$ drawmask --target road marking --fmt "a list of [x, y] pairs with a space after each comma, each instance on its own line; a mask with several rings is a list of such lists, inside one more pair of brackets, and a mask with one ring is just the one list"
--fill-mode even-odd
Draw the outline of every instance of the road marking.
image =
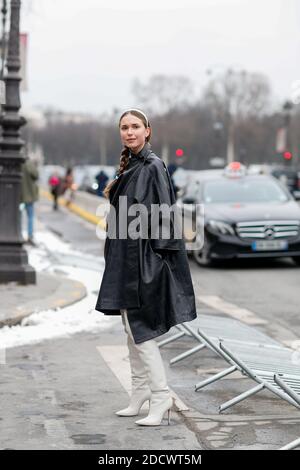
[[[109, 345], [105, 346], [97, 346], [96, 348], [104, 360], [121, 384], [122, 386], [127, 392], [130, 396], [131, 388], [131, 377], [127, 346], [113, 345]], [[188, 411], [189, 407], [182, 401], [174, 391], [170, 388], [171, 395], [172, 395], [175, 401], [175, 404], [178, 411]]]
[[253, 312], [245, 308], [242, 308], [232, 303], [228, 302], [224, 300], [218, 296], [208, 295], [199, 295], [197, 297], [199, 301], [238, 320], [250, 325], [265, 325], [269, 322], [259, 317]]
[[126, 346], [121, 346], [110, 345], [106, 346], [97, 346], [96, 348], [106, 363], [112, 371], [129, 395], [131, 391], [130, 370], [128, 355], [128, 351]]
[[[63, 205], [64, 206], [70, 211], [76, 214], [82, 218], [83, 219], [97, 226], [100, 226], [104, 231], [106, 228], [106, 222], [104, 218], [99, 216], [96, 216], [95, 214], [84, 209], [75, 203], [71, 202], [70, 204], [67, 204], [67, 202], [64, 198], [60, 197], [59, 196], [58, 203], [59, 205]], [[53, 200], [53, 197], [52, 197], [50, 192], [40, 188], [40, 195], [45, 198], [49, 200]]]

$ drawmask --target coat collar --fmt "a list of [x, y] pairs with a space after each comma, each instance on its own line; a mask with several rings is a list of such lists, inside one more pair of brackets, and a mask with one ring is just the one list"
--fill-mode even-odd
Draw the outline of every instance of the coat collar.
[[146, 159], [148, 155], [152, 152], [150, 143], [148, 142], [146, 142], [143, 148], [136, 154], [134, 154], [130, 152], [130, 158], [137, 158]]

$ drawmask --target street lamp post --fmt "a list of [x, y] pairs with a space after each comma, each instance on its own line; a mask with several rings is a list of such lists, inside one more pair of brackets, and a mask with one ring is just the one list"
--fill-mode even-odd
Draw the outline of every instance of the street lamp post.
[[19, 115], [20, 103], [20, 92], [19, 87], [21, 78], [19, 74], [20, 66], [19, 41], [20, 8], [21, 4], [20, 0], [10, 0], [10, 25], [7, 60], [7, 72], [4, 77], [6, 92], [4, 111], [1, 116], [2, 135], [0, 139], [0, 282], [4, 283], [13, 281], [23, 284], [32, 284], [36, 282], [36, 274], [33, 268], [29, 266], [27, 253], [23, 247], [23, 240], [21, 234], [21, 226], [19, 206], [20, 202], [21, 176], [21, 166], [25, 159], [23, 151], [24, 142], [20, 137], [20, 129], [26, 122], [24, 118]]
[[3, 0], [2, 5], [1, 14], [2, 12], [2, 30], [1, 49], [1, 80], [3, 80], [4, 73], [4, 69], [6, 50], [6, 39], [5, 35], [6, 31], [6, 26], [7, 6], [7, 0]]
[[[246, 71], [238, 64], [233, 64], [233, 66], [228, 68], [222, 64], [213, 64], [210, 68], [206, 70], [207, 75], [212, 78], [214, 74], [214, 70], [219, 70], [217, 78], [221, 79], [223, 93], [226, 92], [226, 96], [221, 96], [221, 98], [225, 98], [227, 103], [226, 116], [227, 125], [228, 133], [226, 154], [227, 156], [227, 163], [234, 161], [236, 152], [235, 150], [236, 130], [236, 113], [234, 108], [236, 108], [235, 103], [235, 84], [234, 80], [235, 76], [239, 76], [244, 79], [246, 75]], [[214, 81], [216, 84], [216, 81], [212, 79], [212, 83]]]

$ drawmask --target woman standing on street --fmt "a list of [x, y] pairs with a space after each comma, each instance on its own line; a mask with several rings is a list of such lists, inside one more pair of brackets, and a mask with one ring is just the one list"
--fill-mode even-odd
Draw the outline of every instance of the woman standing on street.
[[[161, 206], [163, 204], [170, 208], [176, 201], [169, 174], [163, 161], [153, 153], [150, 146], [151, 128], [148, 118], [141, 110], [131, 109], [123, 113], [119, 121], [120, 135], [124, 148], [121, 154], [119, 170], [115, 179], [108, 184], [104, 191], [105, 196], [109, 198], [111, 207], [107, 227], [108, 231], [104, 247], [105, 269], [95, 309], [109, 315], [122, 315], [122, 320], [127, 336], [132, 383], [132, 392], [129, 406], [115, 413], [120, 416], [137, 416], [144, 402], [149, 401], [150, 405], [149, 415], [135, 423], [147, 426], [160, 425], [165, 413], [168, 412], [168, 424], [173, 401], [168, 386], [162, 358], [155, 338], [165, 333], [173, 326], [196, 318], [195, 297], [183, 239], [174, 236], [174, 222], [169, 220], [170, 231], [168, 237], [163, 237], [159, 231], [167, 221], [165, 215], [159, 217], [158, 231], [153, 230], [154, 224], [150, 214], [153, 204]], [[130, 235], [134, 218], [131, 211], [137, 204], [145, 208], [147, 213], [140, 220], [145, 222], [146, 232], [138, 238]], [[114, 220], [113, 228], [119, 227], [125, 216], [126, 232], [124, 237], [124, 227], [117, 233], [108, 225]], [[124, 200], [128, 203], [125, 209]]]

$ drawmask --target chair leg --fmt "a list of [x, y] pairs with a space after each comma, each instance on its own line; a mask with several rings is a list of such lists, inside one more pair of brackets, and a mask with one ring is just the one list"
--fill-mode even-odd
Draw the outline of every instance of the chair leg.
[[281, 448], [279, 449], [282, 450], [290, 450], [294, 449], [299, 446], [300, 446], [300, 438], [298, 439], [297, 439], [288, 444]]
[[197, 391], [200, 389], [205, 387], [205, 386], [210, 384], [238, 370], [237, 366], [233, 366], [231, 367], [226, 369], [221, 372], [216, 374], [209, 378], [203, 381], [199, 382], [195, 385], [195, 391]]
[[239, 395], [233, 399], [229, 401], [226, 402], [219, 407], [219, 413], [220, 413], [232, 406], [251, 396], [257, 393], [265, 388], [265, 386], [264, 384], [260, 384], [255, 387]]
[[170, 360], [170, 364], [173, 364], [199, 351], [206, 347], [206, 345], [204, 344], [200, 344], [179, 355], [175, 357]]
[[166, 339], [159, 342], [158, 341], [158, 346], [161, 347], [165, 346], [165, 345], [182, 337], [183, 336], [187, 335], [186, 334], [186, 333], [182, 331], [180, 332], [179, 332]]

